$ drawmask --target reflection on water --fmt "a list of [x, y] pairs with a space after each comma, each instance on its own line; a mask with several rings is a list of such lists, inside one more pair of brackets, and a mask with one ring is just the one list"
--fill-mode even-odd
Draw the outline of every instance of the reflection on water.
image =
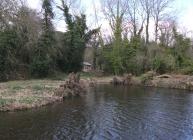
[[159, 139], [164, 140], [193, 140], [193, 95], [187, 91], [166, 89], [144, 88], [115, 87], [108, 85], [104, 85], [91, 89], [90, 92], [83, 98], [78, 98], [68, 99], [63, 102], [38, 109], [11, 113], [0, 113], [0, 140], [66, 140], [120, 140], [155, 140]]

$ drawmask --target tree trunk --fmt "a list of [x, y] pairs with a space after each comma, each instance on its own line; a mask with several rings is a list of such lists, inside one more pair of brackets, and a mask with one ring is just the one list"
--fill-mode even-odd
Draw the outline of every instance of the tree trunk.
[[156, 17], [155, 26], [155, 41], [157, 44], [158, 36], [158, 17]]
[[149, 42], [149, 24], [150, 14], [148, 12], [147, 17], [146, 30], [146, 44], [150, 43]]

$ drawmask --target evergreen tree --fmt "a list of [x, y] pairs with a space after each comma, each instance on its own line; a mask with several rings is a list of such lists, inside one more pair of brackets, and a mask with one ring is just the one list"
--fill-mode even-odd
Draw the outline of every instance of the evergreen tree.
[[11, 77], [11, 72], [15, 71], [17, 63], [16, 54], [15, 56], [18, 45], [17, 43], [19, 40], [15, 31], [16, 30], [11, 29], [7, 29], [5, 30], [0, 32], [0, 81], [4, 81], [9, 80], [10, 75]]
[[66, 6], [64, 3], [63, 8], [59, 8], [63, 11], [65, 19], [67, 26], [67, 31], [64, 35], [63, 42], [63, 47], [64, 47], [62, 52], [63, 52], [62, 56], [58, 61], [59, 66], [63, 71], [68, 72], [76, 72], [81, 71], [82, 67], [83, 60], [84, 54], [85, 49], [86, 45], [91, 38], [93, 34], [96, 34], [99, 30], [100, 29], [96, 29], [88, 31], [88, 28], [86, 24], [86, 17], [83, 13], [79, 16], [73, 16], [69, 13], [69, 9], [67, 5]]
[[52, 5], [52, 0], [43, 0], [42, 8], [43, 10], [43, 17], [42, 24], [43, 30], [41, 35], [38, 41], [36, 51], [35, 49], [35, 54], [31, 67], [32, 73], [34, 76], [43, 77], [47, 76], [51, 69], [53, 69], [54, 63], [54, 42], [55, 42], [54, 35], [52, 20], [54, 17]]

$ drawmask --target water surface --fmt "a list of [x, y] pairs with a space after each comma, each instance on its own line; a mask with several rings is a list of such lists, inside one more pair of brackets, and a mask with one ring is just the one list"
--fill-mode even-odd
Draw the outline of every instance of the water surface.
[[193, 94], [189, 91], [165, 89], [128, 87], [115, 87], [108, 85], [103, 85], [92, 89], [89, 92], [84, 98], [77, 98], [67, 99], [62, 103], [58, 103], [41, 108], [25, 111], [5, 113], [0, 113], [0, 140], [158, 140], [156, 139], [165, 140], [193, 140]]

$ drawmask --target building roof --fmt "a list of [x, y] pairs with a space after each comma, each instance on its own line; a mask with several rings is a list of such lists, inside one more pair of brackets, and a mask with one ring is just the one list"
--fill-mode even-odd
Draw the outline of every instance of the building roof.
[[83, 65], [90, 66], [91, 66], [93, 65], [87, 62], [83, 62]]

